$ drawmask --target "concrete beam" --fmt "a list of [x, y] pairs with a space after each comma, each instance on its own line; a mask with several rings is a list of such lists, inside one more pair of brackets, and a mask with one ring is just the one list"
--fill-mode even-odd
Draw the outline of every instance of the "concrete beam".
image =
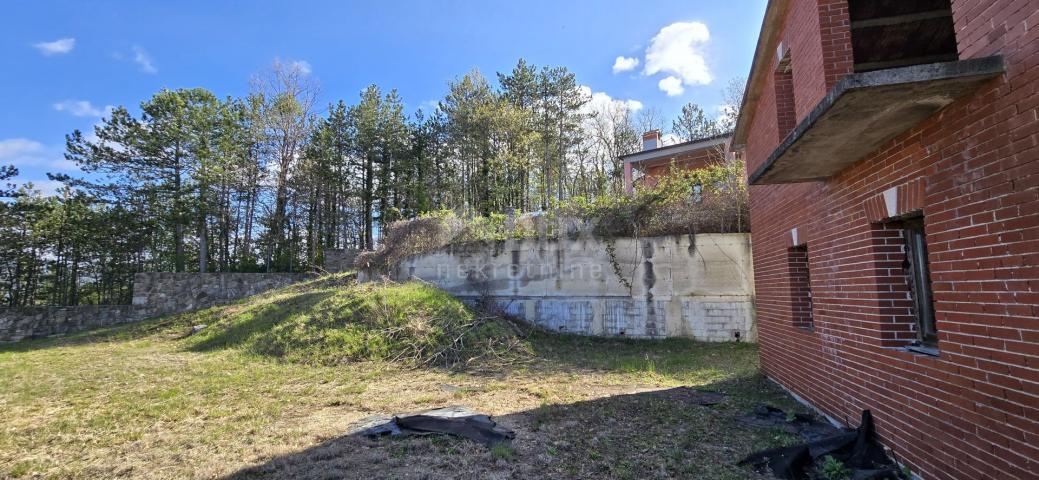
[[782, 184], [824, 180], [865, 157], [896, 136], [917, 125], [957, 99], [974, 91], [982, 84], [1005, 72], [1002, 56], [991, 57], [873, 71], [848, 75], [838, 83], [749, 178], [751, 184]]

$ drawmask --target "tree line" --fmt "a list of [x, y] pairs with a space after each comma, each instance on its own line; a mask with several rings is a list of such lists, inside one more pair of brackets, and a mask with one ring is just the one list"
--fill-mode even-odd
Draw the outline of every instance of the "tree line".
[[[42, 196], [29, 185], [0, 187], [0, 245], [0, 300], [7, 306], [129, 303], [135, 271], [222, 272], [303, 271], [319, 266], [327, 249], [373, 249], [384, 224], [428, 211], [450, 209], [465, 215], [548, 210], [569, 198], [620, 195], [622, 166], [617, 157], [639, 150], [641, 131], [666, 128], [654, 109], [635, 111], [622, 101], [596, 101], [565, 67], [537, 67], [520, 60], [510, 72], [497, 74], [494, 85], [476, 69], [449, 83], [447, 94], [433, 108], [408, 115], [398, 92], [369, 85], [352, 104], [342, 100], [321, 106], [318, 84], [296, 65], [278, 63], [252, 80], [248, 96], [220, 98], [203, 88], [162, 90], [140, 104], [138, 113], [117, 106], [90, 134], [76, 131], [66, 137], [66, 158], [82, 168], [84, 175], [47, 174], [65, 185], [53, 196]], [[730, 129], [732, 114], [718, 122], [690, 103], [669, 130], [682, 141]], [[0, 181], [10, 181], [18, 172], [12, 167], [0, 168]]]

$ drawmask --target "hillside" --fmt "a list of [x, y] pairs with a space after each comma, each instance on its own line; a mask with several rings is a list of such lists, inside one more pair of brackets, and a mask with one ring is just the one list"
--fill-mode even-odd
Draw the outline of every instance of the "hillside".
[[184, 350], [200, 352], [222, 349], [233, 349], [247, 354], [303, 364], [334, 365], [352, 361], [388, 361], [407, 366], [427, 365], [457, 367], [491, 357], [496, 360], [520, 358], [529, 353], [529, 345], [522, 339], [524, 333], [519, 325], [499, 317], [475, 311], [436, 287], [419, 282], [376, 284], [357, 284], [349, 274], [324, 277], [267, 292], [232, 304], [169, 317], [142, 328], [152, 331], [160, 330], [172, 336], [186, 336], [182, 341]]

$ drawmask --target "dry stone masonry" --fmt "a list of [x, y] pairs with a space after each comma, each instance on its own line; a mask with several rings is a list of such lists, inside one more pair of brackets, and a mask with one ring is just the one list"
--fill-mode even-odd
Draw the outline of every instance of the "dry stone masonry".
[[645, 338], [684, 337], [707, 341], [756, 341], [753, 305], [754, 290], [749, 234], [702, 234], [646, 238], [550, 240], [525, 239], [451, 246], [432, 253], [408, 258], [388, 275], [398, 281], [415, 278], [430, 282], [458, 297], [471, 302], [486, 299], [497, 305], [506, 313], [554, 331], [591, 335]]
[[151, 272], [135, 274], [133, 304], [148, 309], [150, 316], [188, 311], [215, 306], [301, 281], [309, 277], [309, 274], [283, 273], [184, 273]]
[[358, 254], [358, 249], [326, 249], [323, 253], [323, 261], [322, 268], [326, 271], [332, 273], [336, 273], [349, 271], [353, 269], [354, 260]]
[[82, 305], [80, 306], [50, 307], [45, 306], [35, 307], [18, 307], [0, 308], [0, 342], [8, 342], [31, 338], [54, 336], [138, 321], [146, 317], [146, 310], [140, 307], [128, 305]]
[[158, 316], [210, 307], [260, 293], [264, 291], [288, 285], [308, 278], [307, 274], [273, 273], [139, 273], [135, 275], [133, 305], [94, 305], [55, 307], [0, 308], [0, 342], [10, 342], [26, 339], [61, 335], [137, 321]]

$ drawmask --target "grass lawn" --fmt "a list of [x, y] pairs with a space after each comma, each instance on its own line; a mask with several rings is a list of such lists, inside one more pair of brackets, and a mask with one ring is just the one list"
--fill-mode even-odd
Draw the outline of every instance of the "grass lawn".
[[[454, 334], [479, 317], [436, 290], [420, 285], [360, 287], [337, 280], [274, 291], [236, 304], [95, 333], [0, 346], [0, 478], [756, 478], [753, 472], [733, 464], [746, 453], [792, 441], [785, 433], [742, 426], [734, 420], [760, 402], [803, 412], [791, 399], [759, 375], [755, 346], [744, 344], [706, 344], [683, 340], [631, 341], [562, 336], [526, 331], [516, 339], [502, 320], [479, 325], [473, 338]], [[517, 433], [511, 446], [492, 449], [464, 440], [447, 437], [372, 440], [351, 434], [350, 424], [371, 415], [405, 412], [457, 404], [488, 414]], [[726, 393], [725, 402], [709, 407], [697, 405], [680, 385]], [[445, 364], [442, 346], [457, 338], [469, 339], [468, 346], [453, 351], [459, 358]], [[198, 334], [184, 337], [191, 324], [211, 325]], [[482, 345], [490, 353], [473, 361]], [[448, 316], [455, 325], [441, 326]]]

